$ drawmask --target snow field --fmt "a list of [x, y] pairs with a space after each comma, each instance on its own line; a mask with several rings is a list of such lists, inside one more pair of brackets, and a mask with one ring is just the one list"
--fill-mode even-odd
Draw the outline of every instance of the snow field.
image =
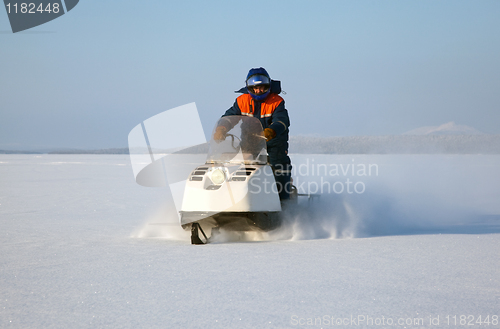
[[[189, 235], [170, 225], [147, 225], [172, 223], [172, 215], [167, 190], [141, 187], [134, 183], [127, 156], [54, 156], [10, 155], [0, 157], [0, 240], [2, 251], [0, 258], [0, 328], [264, 328], [331, 327], [325, 319], [369, 316], [375, 319], [424, 318], [424, 324], [406, 326], [430, 328], [429, 321], [439, 316], [440, 324], [431, 327], [450, 328], [444, 317], [456, 315], [491, 316], [499, 313], [500, 298], [498, 205], [499, 157], [356, 157], [354, 162], [378, 162], [379, 176], [351, 177], [366, 182], [366, 192], [362, 194], [323, 194], [314, 210], [301, 208], [287, 217], [289, 224], [279, 231], [262, 237], [263, 241], [224, 242], [201, 246], [189, 245]], [[321, 159], [329, 163], [352, 162], [352, 156]], [[344, 327], [378, 327], [359, 322]], [[294, 157], [294, 165], [306, 160]], [[306, 325], [311, 318], [316, 325]]]

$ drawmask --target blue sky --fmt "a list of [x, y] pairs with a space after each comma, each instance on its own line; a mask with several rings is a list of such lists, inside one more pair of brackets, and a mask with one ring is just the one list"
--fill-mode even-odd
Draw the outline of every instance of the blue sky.
[[[0, 11], [0, 149], [36, 149], [60, 147], [91, 148], [126, 147], [128, 132], [138, 123], [165, 110], [195, 101], [206, 133], [210, 132], [215, 121], [234, 102], [236, 90], [243, 86], [246, 74], [251, 67], [264, 66], [274, 79], [281, 80], [291, 120], [291, 135], [347, 136], [400, 134], [415, 128], [454, 121], [488, 133], [500, 133], [500, 1], [251, 1], [112, 1], [82, 0], [73, 10], [60, 18], [24, 32], [12, 34], [6, 12]], [[185, 127], [188, 134], [190, 122], [181, 122]]]

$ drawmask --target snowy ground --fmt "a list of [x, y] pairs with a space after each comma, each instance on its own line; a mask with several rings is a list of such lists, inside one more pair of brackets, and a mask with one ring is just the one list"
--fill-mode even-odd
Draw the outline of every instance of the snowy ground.
[[[172, 217], [167, 189], [145, 188], [135, 184], [127, 155], [1, 155], [0, 160], [0, 327], [6, 328], [309, 328], [341, 327], [450, 328], [470, 326], [497, 328], [500, 311], [500, 156], [432, 156], [418, 155], [350, 156], [346, 155], [296, 156], [292, 159], [298, 171], [300, 164], [337, 164], [340, 175], [303, 172], [305, 177], [295, 176], [296, 184], [311, 188], [323, 184], [323, 194], [313, 210], [300, 210], [289, 215], [287, 226], [279, 232], [261, 237], [263, 241], [229, 242], [200, 246], [189, 245], [189, 235], [168, 224]], [[379, 174], [359, 175], [363, 165], [377, 164]], [[344, 182], [345, 191], [338, 194], [324, 182]], [[347, 179], [357, 186], [364, 193], [347, 192]], [[356, 172], [346, 170], [348, 164], [355, 165]]]

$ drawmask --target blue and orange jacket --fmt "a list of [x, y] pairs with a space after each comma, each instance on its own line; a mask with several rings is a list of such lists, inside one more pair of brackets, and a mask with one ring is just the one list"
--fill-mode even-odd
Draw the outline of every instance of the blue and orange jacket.
[[263, 129], [270, 128], [276, 132], [276, 137], [267, 142], [268, 149], [276, 146], [282, 148], [286, 152], [288, 149], [289, 129], [290, 122], [283, 98], [276, 94], [272, 93], [262, 101], [256, 101], [247, 92], [238, 97], [232, 107], [227, 110], [223, 116], [236, 115], [243, 115], [252, 116], [258, 118], [262, 125]]

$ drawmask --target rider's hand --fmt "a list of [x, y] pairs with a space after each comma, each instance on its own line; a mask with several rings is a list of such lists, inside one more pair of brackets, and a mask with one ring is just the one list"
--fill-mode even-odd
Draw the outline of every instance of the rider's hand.
[[223, 126], [218, 126], [215, 131], [213, 137], [215, 141], [221, 141], [225, 140], [227, 131], [227, 128]]
[[264, 135], [267, 141], [268, 141], [276, 137], [276, 133], [273, 129], [269, 128], [265, 128], [264, 131]]

